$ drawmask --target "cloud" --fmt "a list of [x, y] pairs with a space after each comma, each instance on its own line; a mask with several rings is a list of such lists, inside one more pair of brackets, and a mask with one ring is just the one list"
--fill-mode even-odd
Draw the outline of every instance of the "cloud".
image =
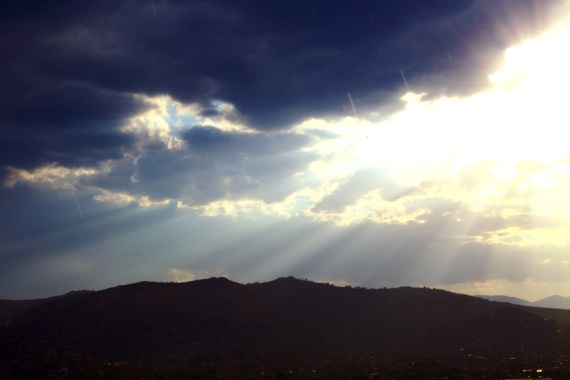
[[93, 169], [80, 168], [76, 169], [72, 169], [62, 166], [53, 164], [42, 167], [30, 171], [8, 167], [7, 170], [9, 174], [5, 181], [4, 185], [12, 189], [17, 183], [27, 183], [42, 188], [54, 190], [75, 190], [75, 186], [81, 177], [94, 175], [98, 172]]
[[[289, 133], [271, 134], [266, 131], [288, 129], [309, 118], [342, 116], [353, 104], [361, 117], [375, 117], [379, 108], [397, 101], [403, 87], [402, 74], [415, 93], [429, 90], [429, 97], [470, 93], [488, 85], [487, 78], [473, 74], [489, 71], [489, 64], [473, 59], [484, 45], [488, 63], [498, 61], [503, 49], [514, 42], [504, 35], [514, 25], [535, 25], [535, 10], [531, 1], [518, 2], [516, 9], [508, 2], [493, 3], [464, 1], [416, 5], [411, 2], [334, 4], [317, 1], [300, 7], [289, 4], [265, 4], [256, 2], [238, 7], [233, 2], [217, 1], [195, 3], [163, 2], [152, 4], [133, 1], [80, 7], [66, 2], [50, 9], [31, 2], [25, 7], [9, 6], [3, 14], [7, 34], [19, 37], [2, 45], [3, 55], [11, 58], [0, 65], [6, 85], [0, 91], [2, 118], [0, 166], [27, 170], [50, 165], [96, 168], [106, 161], [139, 156], [138, 166], [128, 177], [149, 184], [149, 194], [137, 189], [134, 193], [161, 200], [180, 196], [179, 187], [196, 188], [193, 202], [202, 203], [258, 188], [262, 198], [272, 203], [289, 195], [296, 186], [280, 191], [274, 183], [307, 165], [311, 158], [300, 148], [311, 143], [307, 135]], [[177, 125], [167, 107], [177, 106], [180, 116], [182, 107], [193, 108], [186, 119], [200, 125], [193, 128]], [[247, 160], [248, 176], [229, 172], [228, 162]], [[185, 141], [191, 152], [160, 150]], [[156, 182], [177, 175], [171, 191]], [[213, 180], [204, 178], [208, 161], [216, 166]], [[517, 40], [537, 31], [517, 30]], [[162, 124], [150, 129], [155, 116], [162, 118]], [[253, 129], [264, 132], [256, 134], [237, 133]], [[43, 29], [28, 27], [31, 19]], [[477, 78], [469, 84], [464, 78]], [[128, 170], [124, 163], [116, 166]], [[342, 190], [332, 197], [341, 197]]]
[[329, 212], [342, 212], [347, 206], [352, 205], [360, 198], [366, 194], [382, 186], [382, 180], [377, 170], [369, 169], [358, 171], [344, 182], [339, 185], [334, 191], [313, 207], [314, 212], [328, 211]]
[[[489, 66], [512, 41], [515, 25], [535, 25], [533, 1], [519, 1], [515, 8], [508, 0], [493, 3], [465, 1], [449, 3], [416, 4], [411, 2], [333, 4], [316, 0], [301, 7], [293, 4], [255, 2], [243, 4], [220, 0], [207, 2], [157, 2], [153, 4], [137, 1], [78, 6], [67, 1], [50, 8], [29, 0], [21, 6], [9, 5], [2, 13], [4, 42], [1, 56], [11, 57], [0, 65], [3, 85], [0, 94], [2, 114], [2, 165], [25, 167], [52, 162], [76, 165], [93, 165], [100, 161], [120, 156], [133, 143], [130, 136], [119, 131], [127, 118], [141, 112], [148, 106], [133, 94], [152, 96], [166, 94], [183, 103], [200, 105], [200, 117], [216, 117], [219, 113], [215, 101], [233, 104], [239, 118], [249, 126], [263, 130], [288, 128], [310, 117], [339, 116], [349, 106], [347, 93], [351, 94], [362, 117], [385, 100], [395, 100], [393, 94], [403, 87], [401, 72], [405, 73], [409, 85], [418, 93], [430, 87], [430, 96], [473, 92], [486, 84], [486, 77], [474, 74], [488, 72]], [[516, 38], [528, 37], [529, 31], [516, 30]]]
[[190, 205], [202, 205], [213, 201], [225, 199], [257, 198], [269, 202], [281, 200], [300, 187], [294, 176], [305, 169], [314, 160], [314, 155], [302, 149], [310, 145], [311, 139], [307, 136], [291, 133], [278, 133], [274, 134], [260, 133], [226, 132], [214, 127], [194, 126], [180, 134], [181, 139], [186, 143], [179, 149], [146, 150], [132, 167], [132, 171], [136, 173], [136, 183], [125, 184], [136, 193], [148, 194], [155, 199], [176, 198]]
[[191, 272], [191, 271], [173, 268], [174, 269], [170, 269], [170, 275], [172, 278], [174, 282], [183, 282], [192, 281], [196, 279], [197, 275]]
[[223, 274], [217, 273], [211, 273], [204, 271], [200, 271], [196, 272], [183, 269], [173, 268], [169, 270], [170, 279], [175, 282], [185, 282], [203, 279], [206, 279], [212, 277], [229, 277]]
[[86, 85], [52, 83], [46, 84], [30, 82], [18, 85], [14, 93], [2, 92], [0, 100], [2, 110], [2, 129], [0, 143], [0, 165], [11, 166], [29, 169], [38, 166], [56, 162], [63, 165], [93, 165], [103, 160], [120, 157], [131, 145], [133, 141], [132, 137], [123, 133], [119, 129], [125, 119], [131, 114], [139, 112], [145, 108], [145, 104], [127, 94], [120, 94]]
[[[49, 163], [31, 170], [9, 167], [3, 184], [12, 188], [17, 184], [27, 184], [34, 187], [54, 190], [63, 189], [75, 189], [82, 186], [97, 192], [96, 200], [123, 203], [137, 202], [141, 205], [166, 204], [172, 199], [193, 207], [224, 200], [257, 199], [270, 203], [280, 201], [304, 186], [302, 174], [317, 157], [309, 148], [316, 139], [309, 134], [296, 132], [258, 132], [242, 128], [228, 122], [224, 117], [216, 120], [221, 126], [184, 125], [186, 121], [197, 121], [199, 117], [195, 108], [187, 107], [168, 98], [147, 98], [141, 99], [149, 107], [142, 113], [138, 113], [125, 120], [120, 130], [131, 142], [129, 149], [125, 149], [120, 157], [109, 157], [105, 160], [91, 162], [72, 168], [60, 163]], [[221, 104], [222, 111], [228, 108]]]
[[115, 193], [102, 189], [100, 193], [95, 195], [93, 198], [96, 201], [110, 203], [122, 204], [126, 204], [137, 203], [141, 207], [145, 208], [153, 206], [163, 205], [168, 205], [170, 202], [170, 200], [156, 201], [151, 200], [148, 196], [143, 196], [137, 197], [124, 193]]

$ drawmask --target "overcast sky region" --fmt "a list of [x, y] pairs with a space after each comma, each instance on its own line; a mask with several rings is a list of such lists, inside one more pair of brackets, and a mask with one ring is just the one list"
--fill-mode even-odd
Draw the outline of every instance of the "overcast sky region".
[[41, 298], [80, 289], [98, 289], [140, 281], [184, 281], [221, 275], [242, 283], [270, 280], [288, 275], [336, 284], [370, 287], [428, 286], [469, 294], [503, 294], [533, 300], [556, 294], [570, 296], [570, 172], [568, 93], [570, 86], [570, 2], [561, 0], [348, 1], [322, 0], [106, 0], [90, 2], [8, 0], [0, 8], [0, 299]]

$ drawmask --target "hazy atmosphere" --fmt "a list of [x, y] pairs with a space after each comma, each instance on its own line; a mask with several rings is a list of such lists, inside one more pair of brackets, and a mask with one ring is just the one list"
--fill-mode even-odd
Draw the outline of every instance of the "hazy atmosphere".
[[45, 297], [79, 289], [98, 289], [140, 281], [185, 281], [221, 275], [243, 284], [291, 275], [316, 281], [367, 287], [428, 286], [469, 294], [500, 294], [535, 300], [556, 294], [570, 297], [570, 168], [568, 96], [570, 85], [570, 3], [566, 1], [485, 0], [475, 1], [311, 1], [213, 0], [209, 1], [133, 0], [85, 2], [9, 1], [0, 6], [0, 240], [0, 299]]

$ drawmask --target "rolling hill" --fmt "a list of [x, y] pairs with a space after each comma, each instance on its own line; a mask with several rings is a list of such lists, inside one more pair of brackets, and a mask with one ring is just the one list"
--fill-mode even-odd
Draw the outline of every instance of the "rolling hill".
[[[372, 289], [340, 287], [287, 277], [264, 283], [240, 284], [224, 278], [214, 278], [183, 283], [166, 283], [144, 282], [116, 287], [100, 291], [79, 292], [11, 309], [13, 313], [5, 317], [7, 332], [22, 339], [48, 342], [109, 360], [152, 363], [157, 366], [199, 366], [205, 363], [250, 363], [277, 366], [292, 363], [342, 362], [367, 358], [383, 358], [383, 363], [415, 362], [460, 363], [480, 358], [494, 365], [508, 358], [552, 358], [570, 354], [568, 326], [534, 312], [536, 308], [525, 308], [435, 289], [405, 287], [392, 289]], [[565, 318], [565, 311], [559, 311], [561, 319]]]

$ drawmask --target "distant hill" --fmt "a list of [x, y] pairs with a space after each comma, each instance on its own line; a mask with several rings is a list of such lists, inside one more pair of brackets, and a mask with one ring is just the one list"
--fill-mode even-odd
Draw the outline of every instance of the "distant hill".
[[539, 307], [548, 308], [563, 309], [570, 310], [570, 297], [565, 297], [557, 295], [549, 297], [533, 302], [518, 298], [514, 297], [502, 296], [478, 296], [488, 300], [499, 302], [507, 302], [512, 304], [519, 305]]
[[[13, 308], [6, 328], [9, 333], [22, 338], [49, 342], [113, 360], [124, 360], [174, 366], [200, 366], [206, 363], [252, 365], [257, 362], [278, 367], [284, 363], [341, 362], [380, 358], [386, 363], [402, 366], [404, 362], [427, 360], [436, 363], [458, 363], [483, 358], [491, 363], [498, 363], [508, 358], [546, 357], [570, 354], [568, 327], [551, 318], [533, 312], [534, 308], [523, 309], [512, 305], [434, 289], [404, 287], [392, 289], [370, 289], [335, 286], [287, 277], [264, 283], [240, 284], [224, 278], [214, 278], [183, 283], [142, 282], [93, 292], [79, 292]], [[570, 312], [560, 310], [559, 316], [565, 318]]]
[[477, 296], [477, 297], [485, 299], [496, 302], [505, 302], [510, 303], [516, 305], [522, 305], [529, 306], [533, 303], [532, 302], [522, 299], [514, 297], [500, 295], [492, 296], [480, 295], [482, 296]]
[[548, 297], [532, 303], [531, 306], [560, 309], [566, 309], [570, 310], [570, 297], [565, 297], [557, 295], [553, 295], [555, 296]]

